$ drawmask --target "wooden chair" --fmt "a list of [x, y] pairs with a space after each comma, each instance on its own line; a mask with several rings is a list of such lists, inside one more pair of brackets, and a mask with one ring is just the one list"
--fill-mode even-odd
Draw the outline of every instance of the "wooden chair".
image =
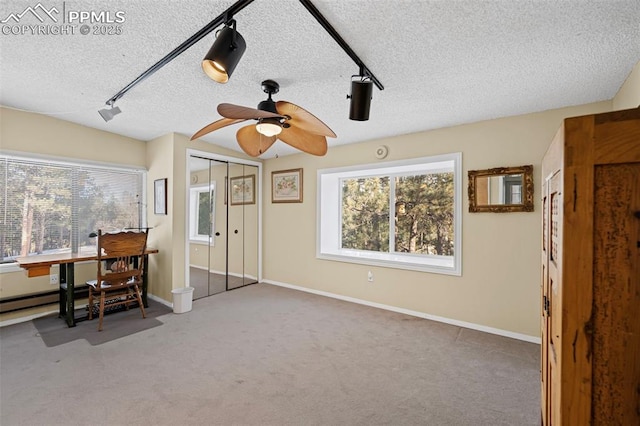
[[93, 319], [94, 305], [94, 297], [99, 297], [99, 318], [98, 331], [102, 331], [105, 305], [109, 307], [124, 306], [128, 309], [129, 305], [137, 302], [141, 310], [143, 319], [146, 316], [141, 296], [142, 276], [144, 268], [144, 253], [146, 249], [147, 233], [143, 232], [127, 232], [109, 233], [103, 234], [99, 229], [97, 239], [97, 279], [87, 282], [89, 286], [89, 319]]

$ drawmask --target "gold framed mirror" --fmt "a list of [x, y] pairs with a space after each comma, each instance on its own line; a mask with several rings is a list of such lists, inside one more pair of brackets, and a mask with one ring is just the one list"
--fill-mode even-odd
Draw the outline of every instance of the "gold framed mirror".
[[534, 192], [533, 177], [533, 165], [526, 165], [517, 167], [501, 167], [483, 170], [468, 170], [468, 179], [469, 212], [534, 212], [534, 205], [533, 196]]

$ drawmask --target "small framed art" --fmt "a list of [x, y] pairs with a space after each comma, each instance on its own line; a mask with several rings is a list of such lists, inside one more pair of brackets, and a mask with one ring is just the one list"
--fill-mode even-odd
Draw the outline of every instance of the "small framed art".
[[158, 179], [154, 181], [154, 213], [158, 215], [167, 215], [167, 177], [162, 179]]
[[301, 203], [303, 200], [303, 171], [302, 167], [297, 169], [292, 169], [272, 172], [272, 203]]

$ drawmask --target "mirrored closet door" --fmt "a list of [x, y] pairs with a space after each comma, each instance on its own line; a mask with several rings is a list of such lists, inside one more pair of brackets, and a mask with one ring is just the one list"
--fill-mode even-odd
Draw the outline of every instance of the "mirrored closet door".
[[258, 206], [259, 170], [257, 166], [243, 164], [191, 155], [189, 159], [189, 200], [188, 217], [189, 223], [188, 248], [188, 285], [194, 288], [194, 300], [258, 282], [259, 278], [259, 210]]

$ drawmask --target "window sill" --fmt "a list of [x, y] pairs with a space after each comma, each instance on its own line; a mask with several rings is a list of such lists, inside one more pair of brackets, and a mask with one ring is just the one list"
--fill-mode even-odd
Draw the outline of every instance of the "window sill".
[[22, 271], [24, 270], [16, 263], [8, 263], [6, 264], [0, 264], [0, 274], [6, 273], [10, 273]]
[[445, 265], [444, 262], [438, 262], [442, 264], [413, 263], [406, 261], [397, 261], [373, 258], [371, 257], [355, 256], [319, 253], [315, 257], [322, 260], [336, 261], [350, 263], [361, 264], [381, 267], [433, 273], [458, 276], [462, 275], [460, 266], [456, 266], [454, 261], [447, 262], [452, 266]]

